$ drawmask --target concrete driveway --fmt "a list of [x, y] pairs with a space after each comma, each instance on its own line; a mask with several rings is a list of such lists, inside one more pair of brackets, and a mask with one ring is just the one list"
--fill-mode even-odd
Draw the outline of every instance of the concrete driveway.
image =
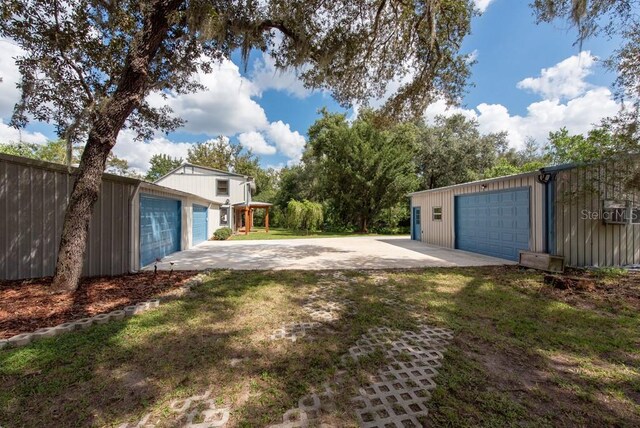
[[[510, 261], [462, 251], [427, 245], [402, 236], [377, 236], [372, 237], [319, 238], [309, 239], [254, 241], [208, 241], [190, 249], [170, 255], [158, 263], [158, 268], [166, 270], [171, 268], [171, 261], [175, 270], [201, 270], [209, 268], [224, 268], [238, 270], [282, 270], [286, 269], [305, 270], [350, 269], [382, 269], [428, 267], [476, 266], [514, 264]], [[153, 265], [146, 270], [153, 269]]]

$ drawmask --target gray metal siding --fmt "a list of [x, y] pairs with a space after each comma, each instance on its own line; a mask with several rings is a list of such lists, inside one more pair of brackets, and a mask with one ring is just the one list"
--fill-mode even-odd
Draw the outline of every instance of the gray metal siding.
[[606, 224], [601, 220], [584, 218], [583, 209], [599, 214], [604, 199], [630, 200], [636, 207], [640, 202], [640, 195], [627, 192], [620, 186], [613, 183], [621, 182], [615, 178], [622, 172], [614, 165], [604, 165], [593, 168], [577, 168], [559, 172], [555, 179], [555, 244], [556, 254], [564, 256], [566, 264], [570, 266], [619, 266], [640, 264], [640, 224]]
[[[73, 176], [58, 169], [0, 159], [0, 212], [4, 217], [0, 225], [0, 279], [18, 279], [51, 276], [54, 272], [60, 238], [66, 208], [73, 184]], [[129, 272], [130, 268], [130, 234], [129, 199], [136, 186], [129, 180], [117, 180], [104, 178], [101, 191], [90, 225], [88, 244], [83, 270], [84, 276], [113, 275]]]

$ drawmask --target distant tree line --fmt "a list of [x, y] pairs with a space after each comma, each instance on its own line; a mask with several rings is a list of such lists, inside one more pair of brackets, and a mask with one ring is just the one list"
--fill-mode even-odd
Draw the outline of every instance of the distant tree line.
[[[407, 194], [413, 191], [436, 188], [465, 182], [538, 170], [545, 166], [567, 163], [584, 163], [613, 157], [618, 153], [628, 153], [628, 142], [614, 133], [606, 120], [585, 135], [573, 135], [565, 128], [550, 133], [544, 145], [529, 138], [521, 149], [509, 148], [507, 133], [481, 133], [477, 122], [462, 115], [440, 116], [431, 122], [418, 121], [391, 124], [381, 121], [374, 111], [365, 110], [352, 122], [344, 115], [321, 110], [321, 117], [308, 129], [309, 138], [300, 163], [280, 170], [261, 167], [258, 157], [241, 145], [223, 137], [191, 145], [185, 159], [158, 154], [151, 158], [146, 176], [142, 177], [129, 167], [127, 161], [110, 154], [107, 172], [154, 181], [186, 162], [250, 176], [257, 182], [254, 200], [273, 203], [270, 223], [275, 227], [287, 227], [298, 231], [324, 230], [393, 233], [406, 231], [409, 225], [409, 203]], [[66, 143], [63, 139], [42, 144], [0, 144], [0, 152], [66, 164]], [[82, 150], [76, 146], [73, 151], [72, 163], [78, 162]], [[257, 211], [254, 220], [259, 225], [263, 223], [264, 212]]]
[[[0, 153], [46, 161], [66, 165], [77, 165], [82, 155], [83, 146], [77, 145], [73, 146], [71, 152], [71, 162], [67, 160], [68, 155], [67, 144], [65, 140], [60, 139], [56, 140], [50, 140], [43, 144], [39, 144], [22, 142], [0, 143]], [[135, 178], [142, 178], [142, 176], [129, 166], [128, 161], [110, 153], [107, 158], [105, 171], [113, 174]]]

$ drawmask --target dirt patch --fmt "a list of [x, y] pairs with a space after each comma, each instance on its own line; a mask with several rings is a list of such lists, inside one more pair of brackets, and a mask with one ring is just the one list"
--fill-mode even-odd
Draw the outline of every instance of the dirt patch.
[[560, 289], [549, 286], [543, 287], [541, 291], [545, 294], [569, 304], [586, 309], [592, 309], [596, 307], [608, 307], [612, 309], [629, 309], [640, 310], [640, 272], [635, 271], [627, 273], [626, 275], [614, 278], [599, 278], [594, 274], [588, 271], [573, 270], [567, 273], [574, 278], [581, 278], [590, 282], [594, 285], [588, 290], [583, 290], [571, 288], [564, 289]]
[[172, 293], [190, 278], [198, 273], [190, 271], [160, 272], [156, 274], [147, 272], [111, 277], [97, 277], [83, 279], [76, 293], [50, 294], [51, 278], [20, 281], [0, 281], [0, 339], [45, 327], [49, 327], [121, 308], [147, 299], [153, 296], [160, 296]]
[[[621, 310], [640, 311], [640, 271], [629, 271], [622, 275], [609, 277], [598, 275], [598, 271], [594, 271], [583, 269], [567, 269], [564, 274], [554, 274], [553, 276], [562, 279], [568, 279], [565, 284], [570, 285], [563, 289], [544, 282], [545, 272], [514, 266], [501, 266], [476, 269], [482, 273], [484, 279], [528, 293], [534, 292], [565, 303], [578, 308], [593, 311], [615, 313]], [[577, 282], [583, 282], [589, 286], [570, 286]], [[521, 275], [524, 273], [530, 273], [533, 275]]]

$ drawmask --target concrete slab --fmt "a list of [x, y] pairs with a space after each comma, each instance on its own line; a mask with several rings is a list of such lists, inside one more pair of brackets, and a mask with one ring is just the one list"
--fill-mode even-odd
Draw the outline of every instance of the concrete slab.
[[[514, 264], [510, 261], [458, 250], [426, 245], [403, 236], [373, 236], [365, 237], [322, 238], [287, 240], [253, 241], [207, 241], [193, 248], [165, 257], [158, 265], [158, 269], [169, 270], [173, 261], [173, 270], [201, 270], [209, 268], [221, 268], [237, 270], [304, 270], [353, 269], [379, 269], [435, 267], [476, 266]], [[150, 265], [146, 270], [154, 269]]]

